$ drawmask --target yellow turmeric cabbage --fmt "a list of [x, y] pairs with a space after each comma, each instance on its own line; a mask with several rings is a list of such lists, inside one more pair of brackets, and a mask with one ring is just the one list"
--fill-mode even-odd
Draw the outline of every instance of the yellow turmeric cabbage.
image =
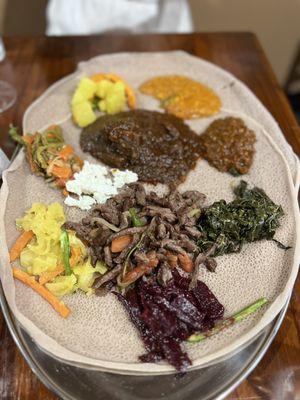
[[93, 109], [92, 104], [88, 101], [86, 100], [82, 102], [74, 105], [72, 105], [72, 112], [74, 120], [78, 126], [83, 128], [92, 123], [96, 120], [96, 115]]
[[127, 105], [126, 90], [125, 84], [121, 81], [113, 82], [107, 79], [96, 82], [86, 77], [81, 79], [71, 99], [71, 108], [73, 117], [76, 124], [80, 127], [86, 127], [95, 121], [97, 117], [94, 109], [98, 109], [109, 114], [114, 114], [125, 110]]
[[[61, 229], [65, 221], [65, 217], [62, 206], [58, 203], [54, 203], [47, 205], [40, 203], [34, 203], [31, 208], [26, 212], [24, 217], [16, 220], [17, 226], [21, 229], [34, 231], [35, 237], [22, 251], [20, 255], [20, 260], [21, 266], [25, 268], [30, 275], [39, 276], [43, 273], [57, 270], [58, 266], [63, 264], [62, 250], [60, 245]], [[103, 274], [107, 271], [105, 264], [98, 262], [95, 267], [92, 266], [86, 248], [80, 239], [76, 236], [74, 232], [68, 232], [71, 251], [70, 263], [73, 274], [68, 276], [62, 275], [56, 276], [52, 281], [45, 284], [48, 290], [56, 296], [62, 296], [66, 294], [70, 294], [80, 289], [89, 294], [94, 293], [91, 288], [98, 273]]]
[[97, 87], [95, 82], [92, 79], [85, 77], [80, 80], [80, 81], [74, 94], [79, 93], [85, 100], [89, 100], [93, 98]]
[[51, 283], [46, 283], [45, 285], [48, 290], [53, 294], [58, 297], [60, 297], [64, 295], [73, 293], [77, 288], [76, 285], [77, 280], [74, 274], [67, 276], [59, 276], [54, 279]]
[[123, 82], [119, 82], [113, 83], [107, 80], [103, 80], [97, 83], [98, 87], [96, 92], [103, 95], [98, 95], [101, 99], [98, 104], [100, 110], [109, 114], [114, 114], [118, 112], [124, 111], [126, 107], [126, 101], [125, 86]]
[[54, 203], [47, 205], [40, 203], [34, 203], [31, 208], [31, 209], [26, 212], [24, 217], [16, 220], [17, 226], [27, 231], [29, 230], [33, 231], [35, 235], [35, 239], [24, 248], [20, 255], [20, 261], [22, 266], [26, 268], [28, 273], [35, 275], [40, 275], [42, 272], [54, 270], [61, 259], [60, 242], [61, 226], [65, 223], [65, 218], [62, 206], [58, 203]]
[[99, 82], [96, 83], [96, 93], [94, 94], [100, 98], [104, 98], [108, 96], [109, 92], [111, 92], [113, 89], [115, 85], [116, 84], [106, 79], [104, 79]]
[[84, 291], [88, 294], [92, 294], [94, 290], [90, 288], [93, 284], [96, 277], [96, 272], [103, 274], [107, 271], [107, 269], [104, 263], [97, 262], [96, 266], [94, 268], [91, 264], [90, 259], [88, 259], [84, 264], [78, 265], [73, 268], [73, 272], [77, 277], [77, 284], [78, 288]]

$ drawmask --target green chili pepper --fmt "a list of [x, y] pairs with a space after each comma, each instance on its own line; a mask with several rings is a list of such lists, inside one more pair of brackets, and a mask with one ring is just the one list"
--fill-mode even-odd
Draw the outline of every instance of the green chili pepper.
[[71, 275], [72, 273], [70, 265], [70, 255], [71, 253], [70, 248], [69, 237], [67, 231], [63, 230], [62, 231], [60, 238], [60, 244], [62, 252], [64, 268], [65, 268], [65, 274], [67, 275]]
[[130, 215], [132, 219], [133, 226], [136, 227], [141, 227], [145, 225], [141, 219], [137, 216], [136, 209], [134, 208], [130, 208], [129, 211]]
[[254, 313], [260, 308], [268, 302], [265, 298], [261, 298], [247, 307], [241, 310], [232, 316], [225, 319], [220, 323], [210, 330], [202, 333], [196, 333], [190, 336], [187, 341], [191, 343], [196, 343], [201, 341], [205, 339], [218, 333], [224, 329], [236, 323], [241, 321], [250, 315]]
[[12, 139], [23, 146], [25, 146], [25, 143], [22, 136], [18, 134], [18, 128], [10, 124], [9, 127], [9, 135], [11, 138]]
[[43, 153], [47, 151], [47, 146], [42, 145], [37, 148], [34, 159], [35, 159], [41, 168], [46, 170], [48, 166], [48, 165], [44, 157]]

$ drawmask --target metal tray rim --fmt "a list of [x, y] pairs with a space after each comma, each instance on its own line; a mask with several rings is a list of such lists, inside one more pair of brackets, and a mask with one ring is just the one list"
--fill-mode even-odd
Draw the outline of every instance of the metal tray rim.
[[[47, 388], [60, 397], [65, 400], [72, 399], [69, 394], [56, 384], [56, 382], [49, 378], [38, 365], [37, 361], [35, 359], [30, 353], [28, 347], [22, 338], [19, 325], [13, 316], [6, 301], [1, 282], [0, 285], [0, 305], [2, 309], [5, 320], [15, 343], [31, 369], [34, 373]], [[284, 307], [269, 328], [269, 332], [265, 331], [261, 333], [262, 336], [260, 348], [253, 356], [248, 365], [242, 370], [237, 378], [232, 382], [230, 382], [226, 388], [220, 392], [216, 394], [215, 400], [222, 400], [229, 394], [251, 373], [261, 360], [271, 344], [279, 329], [286, 313], [291, 295], [291, 292]], [[254, 341], [257, 337], [240, 350], [242, 351]]]

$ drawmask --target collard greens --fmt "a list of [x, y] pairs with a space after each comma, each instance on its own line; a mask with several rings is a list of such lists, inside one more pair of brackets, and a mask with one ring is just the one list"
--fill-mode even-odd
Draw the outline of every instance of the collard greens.
[[266, 194], [263, 190], [256, 187], [248, 189], [246, 181], [241, 181], [239, 185], [234, 189], [235, 199], [228, 203], [224, 200], [217, 201], [204, 210], [198, 221], [198, 226], [202, 234], [198, 244], [202, 251], [207, 251], [214, 243], [218, 243], [216, 249], [213, 255], [216, 256], [239, 251], [244, 243], [265, 239], [273, 239], [276, 230], [279, 226], [279, 220], [284, 214], [281, 206], [274, 203]]

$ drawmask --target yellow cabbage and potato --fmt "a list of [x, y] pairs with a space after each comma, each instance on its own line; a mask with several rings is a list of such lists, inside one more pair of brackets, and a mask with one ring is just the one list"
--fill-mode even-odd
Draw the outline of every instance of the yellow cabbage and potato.
[[121, 80], [114, 82], [108, 79], [103, 79], [97, 82], [92, 79], [86, 77], [81, 79], [81, 80], [75, 91], [71, 101], [71, 107], [74, 120], [79, 127], [85, 127], [95, 121], [97, 117], [95, 110], [99, 110], [108, 114], [114, 114], [125, 110], [127, 105], [126, 90], [126, 86]]
[[[35, 235], [35, 239], [30, 242], [22, 251], [20, 255], [20, 263], [30, 275], [40, 276], [44, 273], [54, 271], [63, 264], [62, 254], [60, 244], [61, 228], [65, 221], [65, 217], [62, 206], [58, 203], [54, 203], [47, 205], [40, 203], [34, 203], [29, 211], [28, 209], [23, 218], [17, 219], [16, 223], [19, 228], [27, 231], [31, 230]], [[68, 276], [62, 274], [56, 277], [50, 282], [45, 284], [46, 288], [56, 296], [61, 296], [72, 293], [79, 289], [89, 294], [93, 293], [92, 287], [97, 273], [102, 274], [106, 272], [106, 266], [101, 263], [97, 263], [96, 267], [92, 266], [85, 247], [83, 243], [76, 237], [74, 233], [69, 232], [69, 240], [71, 249], [76, 250], [77, 257], [73, 259], [75, 265], [71, 265], [72, 270], [72, 274]]]

